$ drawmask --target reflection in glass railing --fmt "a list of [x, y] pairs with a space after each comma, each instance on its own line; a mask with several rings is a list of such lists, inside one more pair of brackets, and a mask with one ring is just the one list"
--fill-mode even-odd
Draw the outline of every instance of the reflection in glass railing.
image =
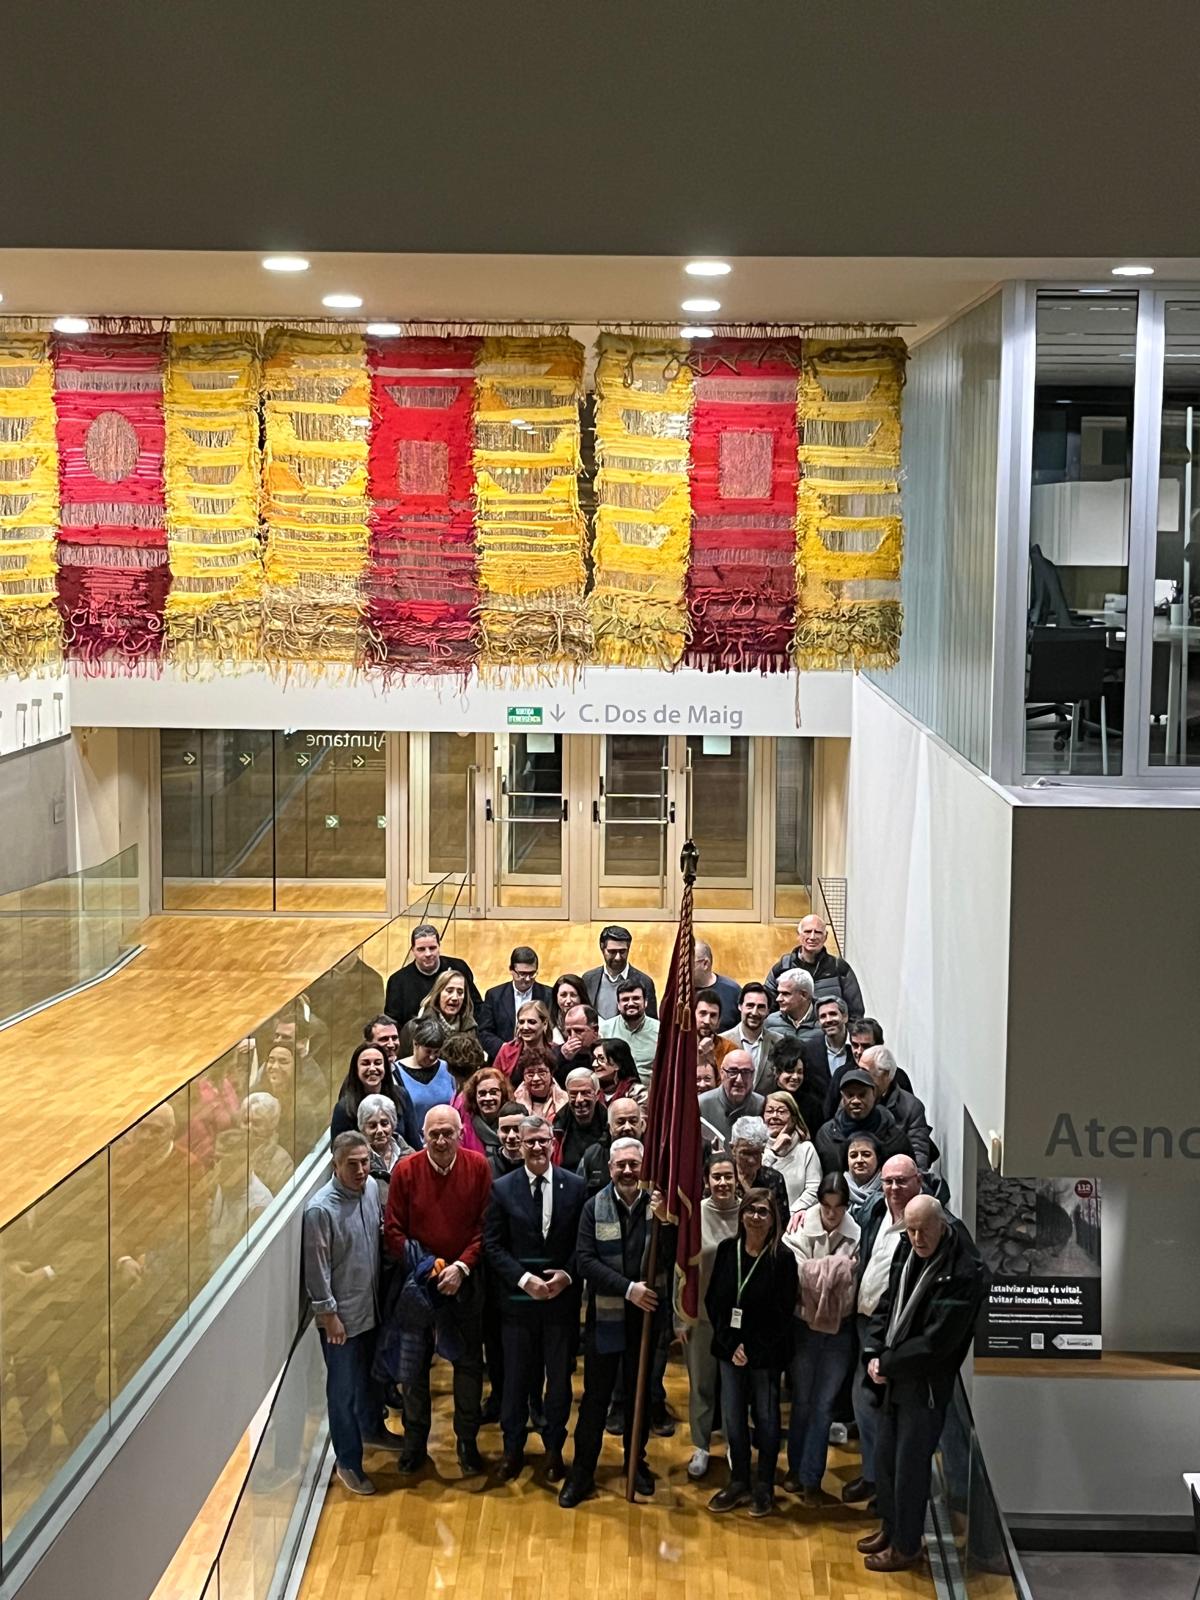
[[930, 1507], [936, 1542], [929, 1555], [938, 1561], [947, 1588], [955, 1600], [1032, 1600], [1022, 1566], [991, 1484], [963, 1384], [959, 1378], [947, 1413], [934, 1467]]
[[[366, 1021], [382, 1009], [386, 978], [410, 956], [411, 929], [428, 920], [448, 934], [465, 884], [461, 876], [444, 878], [357, 947], [0, 1230], [0, 1567], [0, 1579], [35, 1548], [69, 1486], [130, 1410], [277, 1213], [323, 1160], [331, 1112], [354, 1045]], [[93, 876], [89, 889], [120, 921], [126, 878]]]
[[129, 946], [139, 918], [137, 848], [134, 844], [105, 863], [0, 896], [0, 1022], [106, 972]]
[[265, 1600], [283, 1593], [319, 1480], [326, 1424], [325, 1371], [316, 1324], [309, 1322], [297, 1339], [280, 1378], [264, 1428], [204, 1590], [206, 1596], [234, 1597], [238, 1600]]

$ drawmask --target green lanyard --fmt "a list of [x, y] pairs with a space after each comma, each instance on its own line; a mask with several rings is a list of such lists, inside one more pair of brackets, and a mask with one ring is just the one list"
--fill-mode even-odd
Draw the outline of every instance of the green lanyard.
[[742, 1269], [742, 1243], [740, 1238], [737, 1243], [737, 1293], [735, 1305], [740, 1306], [743, 1292], [762, 1258], [764, 1252], [760, 1252], [754, 1259], [749, 1271], [743, 1276]]

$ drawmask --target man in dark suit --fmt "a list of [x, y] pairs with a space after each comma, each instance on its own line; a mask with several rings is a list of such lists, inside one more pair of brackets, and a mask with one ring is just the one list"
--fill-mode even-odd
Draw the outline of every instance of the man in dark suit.
[[609, 925], [602, 930], [598, 941], [604, 963], [582, 974], [587, 991], [588, 1002], [595, 1008], [602, 1021], [618, 1016], [617, 989], [620, 984], [629, 980], [640, 981], [645, 995], [647, 1016], [658, 1019], [658, 1011], [656, 990], [652, 977], [629, 964], [632, 937], [628, 929], [617, 925]]
[[498, 1476], [510, 1481], [522, 1470], [529, 1418], [529, 1396], [545, 1385], [543, 1437], [547, 1482], [558, 1482], [565, 1476], [562, 1457], [571, 1405], [571, 1379], [578, 1339], [580, 1292], [575, 1256], [579, 1225], [586, 1197], [586, 1184], [577, 1174], [550, 1166], [555, 1134], [544, 1118], [529, 1116], [521, 1124], [522, 1167], [495, 1182], [485, 1226], [485, 1250], [490, 1269], [497, 1279], [505, 1376], [501, 1415], [504, 1455]]
[[517, 1008], [526, 1001], [537, 1000], [549, 1007], [553, 996], [549, 987], [536, 981], [539, 964], [537, 953], [530, 947], [523, 946], [512, 949], [509, 969], [512, 981], [487, 989], [476, 1019], [479, 1039], [486, 1052], [489, 1063], [493, 1062], [501, 1046], [515, 1037]]
[[421, 1004], [432, 988], [439, 974], [449, 969], [460, 973], [465, 979], [472, 1005], [477, 1012], [482, 1004], [471, 969], [463, 959], [445, 955], [441, 952], [439, 931], [434, 924], [422, 924], [413, 929], [410, 941], [412, 959], [388, 977], [383, 1010], [401, 1029], [417, 1015]]

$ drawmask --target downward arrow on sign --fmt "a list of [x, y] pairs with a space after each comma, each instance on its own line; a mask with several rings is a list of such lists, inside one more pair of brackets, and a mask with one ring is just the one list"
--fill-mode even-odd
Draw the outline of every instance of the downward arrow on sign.
[[554, 707], [550, 712], [552, 719], [556, 722], [560, 722], [566, 714], [564, 710], [556, 703]]

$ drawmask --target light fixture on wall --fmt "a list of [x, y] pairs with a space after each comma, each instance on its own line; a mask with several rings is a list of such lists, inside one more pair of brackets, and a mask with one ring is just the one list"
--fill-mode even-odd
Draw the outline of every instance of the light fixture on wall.
[[1111, 269], [1111, 275], [1119, 277], [1137, 278], [1153, 276], [1155, 271], [1152, 266], [1135, 264], [1117, 266]]
[[678, 330], [678, 336], [685, 339], [707, 339], [715, 336], [715, 331], [712, 327], [701, 325], [683, 325]]
[[335, 292], [323, 296], [322, 305], [329, 309], [346, 310], [359, 309], [363, 303], [362, 297], [353, 293]]
[[383, 338], [400, 336], [402, 332], [402, 325], [397, 322], [382, 321], [368, 323], [365, 330], [368, 335]]
[[87, 334], [90, 330], [90, 325], [87, 319], [74, 315], [64, 315], [57, 318], [53, 324], [54, 331], [65, 334]]
[[703, 297], [692, 297], [681, 302], [681, 310], [689, 314], [707, 315], [721, 310], [721, 302], [715, 298]]
[[703, 278], [720, 278], [728, 275], [732, 269], [729, 263], [718, 260], [702, 259], [690, 261], [686, 264], [684, 270], [689, 276]]
[[290, 274], [302, 273], [309, 270], [310, 264], [309, 260], [303, 257], [291, 255], [274, 255], [262, 258], [261, 265], [264, 270], [277, 273]]

